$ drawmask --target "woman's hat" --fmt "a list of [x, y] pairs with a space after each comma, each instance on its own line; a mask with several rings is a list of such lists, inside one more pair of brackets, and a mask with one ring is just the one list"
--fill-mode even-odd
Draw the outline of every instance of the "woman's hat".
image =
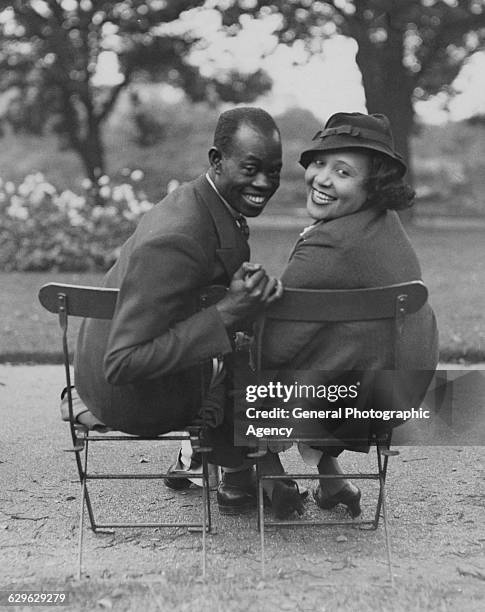
[[368, 115], [360, 113], [336, 113], [329, 118], [324, 129], [319, 131], [312, 140], [312, 145], [301, 153], [299, 163], [306, 169], [315, 152], [357, 148], [377, 151], [389, 157], [396, 162], [402, 176], [407, 172], [407, 167], [401, 155], [395, 151], [389, 119], [384, 114], [374, 114]]

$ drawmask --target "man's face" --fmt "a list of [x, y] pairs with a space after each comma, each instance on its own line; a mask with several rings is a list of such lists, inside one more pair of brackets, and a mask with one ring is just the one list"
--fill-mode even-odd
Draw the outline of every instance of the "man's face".
[[219, 192], [235, 210], [248, 217], [256, 217], [262, 212], [268, 202], [279, 186], [282, 163], [282, 154], [280, 138], [276, 130], [270, 135], [265, 135], [250, 125], [242, 123], [234, 135], [231, 150], [227, 153], [219, 154], [216, 149], [211, 149], [210, 155], [214, 181]]

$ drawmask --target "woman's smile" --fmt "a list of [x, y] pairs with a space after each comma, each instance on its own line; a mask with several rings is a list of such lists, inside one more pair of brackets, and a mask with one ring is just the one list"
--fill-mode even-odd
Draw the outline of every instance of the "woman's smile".
[[332, 203], [338, 199], [332, 196], [317, 189], [314, 186], [312, 189], [312, 198], [316, 205], [326, 205]]

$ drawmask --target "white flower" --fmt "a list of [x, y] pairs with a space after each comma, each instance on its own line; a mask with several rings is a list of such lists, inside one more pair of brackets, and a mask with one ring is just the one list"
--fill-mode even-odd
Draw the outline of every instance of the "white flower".
[[88, 178], [84, 178], [81, 183], [82, 188], [86, 190], [89, 190], [92, 186], [92, 181]]
[[125, 210], [122, 214], [124, 218], [128, 220], [129, 221], [133, 221], [137, 216], [136, 214], [130, 211]]
[[55, 187], [51, 184], [45, 181], [42, 181], [39, 185], [39, 189], [42, 189], [44, 193], [51, 195], [53, 195], [57, 193], [57, 191]]
[[143, 213], [144, 213], [150, 210], [153, 206], [154, 205], [150, 202], [146, 200], [142, 200], [139, 204], [140, 211]]
[[111, 193], [111, 189], [108, 185], [104, 185], [99, 189], [99, 193], [101, 197], [107, 199], [110, 197]]
[[97, 205], [98, 206], [94, 206], [91, 212], [91, 216], [94, 220], [98, 219], [103, 216], [104, 212], [104, 207]]
[[69, 190], [65, 190], [54, 199], [55, 203], [60, 210], [67, 211], [74, 209], [75, 210], [79, 210], [84, 208], [86, 204], [85, 198], [76, 194]]
[[144, 178], [144, 174], [142, 170], [138, 169], [132, 171], [130, 177], [132, 181], [136, 182], [140, 181]]
[[77, 210], [73, 209], [74, 210], [68, 210], [68, 217], [71, 225], [74, 226], [79, 226], [83, 225], [84, 221], [82, 217]]
[[177, 179], [171, 179], [167, 184], [167, 193], [170, 193], [179, 187], [180, 183]]
[[15, 218], [22, 220], [26, 220], [28, 218], [29, 214], [28, 210], [12, 198], [12, 203], [7, 209], [7, 213], [10, 217]]
[[106, 175], [102, 175], [98, 180], [98, 184], [102, 186], [105, 185], [109, 184], [110, 180], [110, 178]]
[[112, 199], [116, 202], [122, 202], [123, 200], [127, 202], [130, 207], [130, 201], [134, 199], [133, 187], [129, 184], [124, 183], [124, 184], [117, 185], [113, 188], [112, 195]]
[[32, 190], [32, 186], [25, 179], [23, 183], [19, 185], [18, 190], [19, 195], [26, 197], [30, 194]]
[[15, 186], [13, 182], [11, 181], [7, 181], [5, 184], [4, 188], [6, 193], [10, 195], [14, 194], [15, 192]]

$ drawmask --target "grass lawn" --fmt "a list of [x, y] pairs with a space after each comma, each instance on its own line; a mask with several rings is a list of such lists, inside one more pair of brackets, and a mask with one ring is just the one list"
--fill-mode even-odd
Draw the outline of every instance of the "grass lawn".
[[[60, 330], [56, 316], [46, 311], [38, 302], [37, 295], [41, 286], [48, 282], [55, 281], [83, 285], [93, 285], [100, 284], [102, 274], [83, 274], [46, 272], [48, 273], [0, 273], [2, 291], [0, 295], [0, 326], [1, 330], [0, 343], [0, 362], [21, 362], [32, 361], [38, 363], [47, 363], [60, 362], [61, 344]], [[73, 320], [72, 331], [76, 332], [79, 325], [79, 320]]]
[[[485, 360], [485, 315], [483, 311], [485, 276], [483, 264], [485, 257], [484, 232], [477, 230], [434, 230], [412, 229], [410, 234], [421, 261], [424, 280], [430, 289], [430, 299], [438, 318], [442, 359], [448, 361], [464, 359], [471, 362]], [[45, 282], [56, 281], [77, 284], [99, 284], [102, 274], [71, 274], [50, 272], [46, 273], [1, 273], [2, 289], [0, 296], [0, 362], [19, 361], [51, 362], [59, 360], [60, 336], [56, 317], [43, 309], [37, 301], [38, 290]], [[284, 266], [287, 256], [303, 222], [295, 219], [295, 229], [271, 230], [256, 228], [252, 230], [253, 260], [263, 262], [272, 274], [279, 274]], [[74, 332], [77, 328], [76, 321], [72, 327]]]

